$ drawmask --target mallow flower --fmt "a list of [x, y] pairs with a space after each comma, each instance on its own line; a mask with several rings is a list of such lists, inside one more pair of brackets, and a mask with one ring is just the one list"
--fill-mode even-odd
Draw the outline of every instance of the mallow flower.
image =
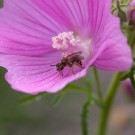
[[[119, 19], [111, 14], [111, 0], [4, 0], [4, 7], [0, 11], [0, 66], [5, 67], [7, 70], [5, 77], [7, 81], [11, 84], [12, 88], [19, 91], [31, 94], [37, 94], [41, 92], [48, 92], [52, 93], [60, 90], [66, 86], [69, 83], [81, 77], [85, 76], [90, 66], [94, 66], [99, 69], [113, 71], [122, 71], [127, 70], [131, 67], [132, 63], [131, 55], [131, 51], [127, 43], [126, 39], [123, 35], [120, 29], [120, 23]], [[61, 63], [62, 58], [67, 58], [68, 56], [80, 52], [77, 57], [81, 57], [81, 62], [82, 66], [76, 64], [75, 62], [71, 67], [67, 65], [63, 68], [61, 74], [57, 70], [58, 63]]]

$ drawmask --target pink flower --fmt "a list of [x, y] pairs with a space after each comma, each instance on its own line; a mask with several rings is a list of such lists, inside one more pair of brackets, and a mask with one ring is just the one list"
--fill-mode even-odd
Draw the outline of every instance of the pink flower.
[[131, 5], [135, 6], [135, 0], [132, 0]]
[[[89, 67], [93, 65], [100, 69], [114, 71], [122, 71], [126, 70], [130, 68], [132, 64], [131, 51], [127, 44], [126, 39], [120, 30], [120, 26], [119, 19], [111, 14], [110, 8], [111, 6], [111, 0], [4, 0], [4, 8], [0, 10], [0, 66], [5, 67], [8, 71], [6, 74], [6, 79], [11, 85], [15, 89], [23, 92], [32, 94], [36, 94], [40, 92], [56, 92], [62, 89], [66, 85], [71, 82], [85, 75]], [[61, 62], [62, 57], [67, 57], [67, 56], [77, 52], [81, 52], [80, 56], [85, 59], [81, 59], [82, 63], [82, 67], [79, 67], [76, 65], [73, 66], [73, 70], [75, 74], [72, 73], [71, 67], [66, 66], [62, 71], [63, 75], [64, 76], [60, 75], [55, 66], [50, 66]]]

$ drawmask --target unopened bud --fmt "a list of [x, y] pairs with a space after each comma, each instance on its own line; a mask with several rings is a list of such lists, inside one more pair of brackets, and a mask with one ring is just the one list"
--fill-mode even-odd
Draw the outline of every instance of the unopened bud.
[[128, 9], [128, 15], [129, 25], [134, 25], [135, 27], [135, 0], [134, 0], [129, 4]]
[[135, 100], [134, 91], [132, 85], [130, 81], [130, 79], [126, 79], [123, 83], [124, 88], [123, 91], [126, 95], [128, 98], [129, 96], [129, 99]]

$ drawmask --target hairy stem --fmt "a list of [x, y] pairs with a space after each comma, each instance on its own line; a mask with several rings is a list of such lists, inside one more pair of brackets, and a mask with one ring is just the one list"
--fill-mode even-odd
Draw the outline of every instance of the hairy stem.
[[89, 95], [88, 98], [85, 102], [83, 106], [83, 109], [81, 115], [81, 120], [82, 134], [84, 135], [88, 135], [89, 132], [88, 127], [88, 122], [89, 118], [88, 120], [89, 115], [89, 111], [91, 103], [91, 98]]
[[117, 91], [118, 87], [120, 83], [120, 78], [122, 74], [123, 73], [117, 73], [114, 77], [110, 86], [108, 90], [108, 92], [105, 98], [104, 104], [104, 108], [101, 113], [100, 118], [98, 133], [98, 135], [106, 135], [107, 125], [108, 119], [112, 104], [114, 98]]

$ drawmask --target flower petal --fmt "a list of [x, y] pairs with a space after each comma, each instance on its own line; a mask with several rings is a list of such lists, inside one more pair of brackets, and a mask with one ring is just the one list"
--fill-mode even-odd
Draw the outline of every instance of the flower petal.
[[45, 53], [53, 50], [51, 44], [52, 44], [51, 39], [54, 35], [56, 35], [62, 31], [63, 31], [62, 27], [55, 21], [52, 19], [47, 15], [40, 11], [39, 10], [35, 4], [34, 6], [32, 0], [4, 0], [4, 8], [0, 10], [0, 52], [9, 53], [7, 54], [33, 55], [31, 56], [40, 55], [44, 55]]
[[135, 5], [135, 0], [132, 0], [130, 4], [133, 5]]
[[81, 28], [86, 29], [86, 26], [88, 22], [88, 2], [85, 0], [84, 0], [80, 2], [80, 0], [56, 0], [58, 1], [52, 0], [32, 0], [39, 8], [40, 9], [49, 15], [61, 24], [61, 26], [65, 26], [69, 29], [73, 30], [77, 28], [77, 29]]
[[31, 94], [37, 94], [41, 92], [49, 92], [51, 93], [56, 92], [62, 89], [66, 85], [70, 82], [85, 75], [86, 73], [86, 69], [82, 70], [82, 71], [75, 74], [76, 75], [71, 74], [71, 69], [69, 68], [67, 68], [67, 70], [63, 72], [64, 76], [62, 77], [56, 69], [56, 67], [50, 66], [57, 64], [57, 63], [61, 57], [61, 55], [57, 53], [50, 53], [43, 57], [36, 57], [20, 56], [16, 57], [15, 55], [10, 55], [0, 54], [0, 66], [4, 66], [8, 71], [5, 76], [7, 81], [11, 84], [12, 88], [13, 88], [19, 91]]
[[[102, 19], [103, 23], [107, 16], [109, 10], [106, 9], [109, 9], [111, 5], [111, 0], [103, 0], [105, 1], [97, 0], [32, 0], [35, 5], [36, 5], [41, 9], [55, 20], [58, 21], [63, 27], [63, 25], [70, 30], [75, 31], [81, 35], [83, 36], [84, 35], [89, 33], [89, 37], [91, 34], [91, 32], [95, 32], [101, 27], [97, 27], [97, 25], [102, 24], [101, 21]], [[103, 16], [105, 17], [102, 17]]]
[[105, 45], [107, 46], [104, 50], [97, 58], [94, 63], [94, 65], [98, 68], [105, 70], [117, 71], [121, 71], [128, 70], [132, 65], [132, 59], [131, 50], [127, 43], [126, 38], [125, 38], [120, 30], [119, 22], [118, 18], [114, 17], [112, 17], [108, 23], [108, 26], [110, 26], [110, 28], [108, 27], [106, 27], [106, 31], [101, 41], [105, 41], [100, 45], [106, 46]]

